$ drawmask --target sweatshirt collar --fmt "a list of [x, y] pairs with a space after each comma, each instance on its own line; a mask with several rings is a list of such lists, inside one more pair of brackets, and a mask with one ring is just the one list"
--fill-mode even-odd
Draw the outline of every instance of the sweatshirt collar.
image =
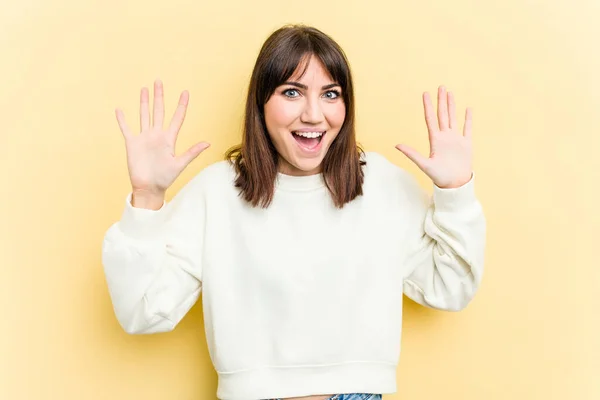
[[276, 188], [281, 190], [302, 191], [312, 190], [320, 188], [325, 186], [322, 173], [305, 176], [296, 176], [288, 175], [278, 172], [277, 177], [276, 184]]

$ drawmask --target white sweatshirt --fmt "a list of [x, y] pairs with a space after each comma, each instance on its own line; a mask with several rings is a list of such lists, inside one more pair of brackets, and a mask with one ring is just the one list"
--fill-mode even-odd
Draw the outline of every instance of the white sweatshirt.
[[204, 168], [158, 211], [131, 207], [131, 192], [126, 197], [122, 218], [107, 229], [102, 248], [102, 260], [115, 314], [123, 329], [130, 334], [146, 334], [173, 330], [201, 295], [210, 358], [218, 374], [217, 398], [228, 400], [252, 400], [331, 393], [392, 393], [396, 391], [396, 373], [400, 352], [403, 293], [424, 306], [457, 312], [471, 301], [482, 279], [486, 226], [481, 206], [475, 196], [473, 180], [458, 189], [433, 188], [432, 202], [413, 177], [375, 152], [366, 154], [364, 194], [341, 209], [335, 208], [320, 175], [296, 177], [279, 174], [273, 203], [266, 209], [248, 207], [233, 185], [234, 169], [224, 160]]

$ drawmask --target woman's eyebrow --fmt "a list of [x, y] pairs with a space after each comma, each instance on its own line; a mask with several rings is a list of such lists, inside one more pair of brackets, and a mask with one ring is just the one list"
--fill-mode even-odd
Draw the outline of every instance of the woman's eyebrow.
[[[297, 87], [305, 90], [309, 88], [305, 85], [298, 82], [287, 81], [287, 82], [282, 83], [285, 85], [289, 85]], [[331, 89], [329, 88], [335, 87], [337, 86], [341, 88], [341, 85], [337, 83], [332, 83], [322, 87], [322, 90]]]

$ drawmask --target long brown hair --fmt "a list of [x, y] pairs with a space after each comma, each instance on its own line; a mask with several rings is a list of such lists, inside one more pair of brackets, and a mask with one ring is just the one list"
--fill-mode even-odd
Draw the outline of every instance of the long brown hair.
[[253, 206], [268, 207], [274, 197], [275, 181], [277, 176], [279, 156], [267, 132], [264, 116], [264, 106], [277, 87], [287, 81], [302, 62], [306, 62], [305, 69], [308, 65], [307, 56], [313, 55], [320, 60], [335, 82], [339, 83], [342, 89], [342, 97], [345, 104], [345, 119], [340, 131], [328, 150], [322, 162], [322, 174], [335, 206], [341, 208], [347, 203], [363, 193], [362, 188], [364, 177], [362, 167], [366, 162], [360, 158], [364, 152], [356, 142], [355, 133], [354, 99], [353, 86], [350, 68], [345, 54], [341, 48], [333, 39], [316, 28], [302, 25], [287, 25], [272, 33], [263, 44], [256, 61], [249, 85], [246, 103], [242, 143], [228, 150], [225, 157], [234, 165], [236, 172], [235, 187], [240, 188], [240, 195]]

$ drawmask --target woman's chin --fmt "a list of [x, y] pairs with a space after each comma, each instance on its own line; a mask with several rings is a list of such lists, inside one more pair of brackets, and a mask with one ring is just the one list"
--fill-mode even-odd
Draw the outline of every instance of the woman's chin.
[[287, 175], [303, 176], [317, 174], [321, 172], [322, 161], [322, 157], [314, 158], [297, 157], [292, 163], [285, 163], [289, 165], [284, 166], [286, 167], [281, 168], [281, 172]]

